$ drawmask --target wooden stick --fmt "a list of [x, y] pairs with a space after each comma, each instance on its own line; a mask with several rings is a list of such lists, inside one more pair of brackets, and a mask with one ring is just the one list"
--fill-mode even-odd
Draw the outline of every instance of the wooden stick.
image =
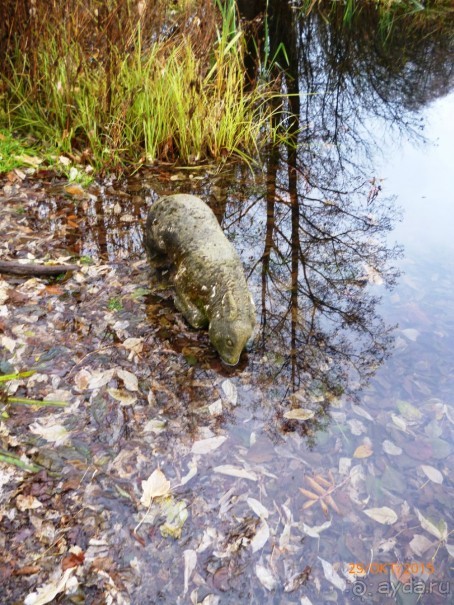
[[38, 276], [42, 275], [47, 276], [58, 275], [70, 271], [74, 271], [80, 268], [78, 265], [69, 264], [59, 265], [42, 265], [35, 263], [24, 264], [13, 261], [0, 261], [0, 273], [9, 274], [31, 276]]

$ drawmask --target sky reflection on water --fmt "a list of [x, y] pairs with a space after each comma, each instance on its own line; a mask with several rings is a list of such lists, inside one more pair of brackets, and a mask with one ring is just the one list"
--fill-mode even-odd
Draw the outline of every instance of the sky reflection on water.
[[413, 141], [404, 141], [393, 149], [388, 149], [389, 154], [377, 171], [380, 176], [385, 179], [383, 186], [386, 192], [397, 195], [397, 201], [404, 211], [404, 221], [396, 226], [392, 237], [405, 246], [408, 254], [419, 253], [431, 254], [441, 250], [452, 251], [454, 244], [453, 232], [454, 220], [454, 209], [452, 187], [453, 143], [454, 137], [454, 92], [446, 97], [436, 100], [423, 113], [426, 124], [424, 133], [428, 138], [428, 142], [417, 144]]

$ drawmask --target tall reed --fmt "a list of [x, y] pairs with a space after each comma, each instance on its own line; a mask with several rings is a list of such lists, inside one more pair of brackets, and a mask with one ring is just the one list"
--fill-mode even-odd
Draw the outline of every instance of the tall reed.
[[189, 163], [212, 158], [217, 159], [233, 155], [250, 159], [257, 155], [258, 148], [273, 136], [270, 117], [272, 110], [268, 101], [273, 94], [269, 86], [262, 84], [246, 92], [243, 59], [243, 36], [237, 25], [234, 0], [218, 3], [219, 13], [218, 27], [202, 49], [196, 36], [182, 28], [169, 35], [144, 33], [140, 18], [128, 26], [128, 44], [105, 43], [104, 47], [94, 53], [87, 40], [87, 30], [64, 21], [43, 31], [32, 52], [23, 48], [18, 39], [3, 78], [6, 89], [3, 114], [0, 121], [21, 132], [32, 133], [36, 139], [47, 143], [59, 151], [78, 155], [99, 169], [107, 169], [150, 162], [160, 159]]

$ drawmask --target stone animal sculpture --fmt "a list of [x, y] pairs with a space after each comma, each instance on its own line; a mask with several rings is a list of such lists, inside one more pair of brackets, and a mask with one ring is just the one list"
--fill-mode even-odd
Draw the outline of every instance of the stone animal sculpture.
[[210, 340], [224, 362], [229, 365], [236, 365], [244, 348], [252, 333], [255, 323], [255, 307], [247, 285], [241, 261], [235, 249], [224, 234], [212, 210], [198, 196], [177, 194], [160, 198], [150, 209], [146, 225], [144, 243], [150, 263], [155, 267], [172, 266], [172, 279], [175, 289], [174, 304], [193, 328], [208, 327]]

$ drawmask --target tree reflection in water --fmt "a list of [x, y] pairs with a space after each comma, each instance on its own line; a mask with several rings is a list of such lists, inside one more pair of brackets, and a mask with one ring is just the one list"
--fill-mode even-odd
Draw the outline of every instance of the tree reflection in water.
[[[255, 237], [243, 230], [244, 240], [253, 251], [254, 260], [250, 266], [260, 274], [258, 290], [261, 316], [260, 351], [267, 359], [260, 380], [268, 380], [274, 396], [283, 401], [293, 393], [291, 405], [304, 407], [318, 400], [324, 409], [331, 398], [347, 392], [353, 395], [370, 377], [385, 358], [391, 341], [391, 327], [385, 325], [377, 310], [379, 285], [391, 287], [399, 274], [393, 263], [400, 251], [398, 246], [390, 245], [387, 237], [398, 215], [395, 200], [383, 195], [379, 178], [373, 176], [370, 159], [378, 143], [371, 135], [378, 126], [396, 136], [401, 132], [420, 137], [420, 124], [411, 112], [447, 91], [452, 84], [454, 73], [446, 36], [434, 34], [428, 44], [415, 44], [413, 39], [422, 33], [414, 28], [406, 28], [405, 35], [391, 33], [386, 40], [378, 33], [377, 12], [372, 10], [350, 29], [343, 26], [340, 15], [329, 23], [315, 12], [303, 20], [289, 2], [238, 3], [240, 11], [247, 8], [246, 18], [254, 18], [249, 48], [267, 47], [267, 55], [287, 65], [281, 88], [290, 96], [280, 116], [283, 126], [292, 132], [294, 143], [271, 154], [264, 169], [266, 182], [263, 193], [241, 211], [233, 203], [231, 221], [237, 211], [239, 224], [249, 215]], [[250, 61], [249, 79], [259, 78], [263, 64]], [[278, 53], [281, 41], [285, 44], [286, 55]]]

